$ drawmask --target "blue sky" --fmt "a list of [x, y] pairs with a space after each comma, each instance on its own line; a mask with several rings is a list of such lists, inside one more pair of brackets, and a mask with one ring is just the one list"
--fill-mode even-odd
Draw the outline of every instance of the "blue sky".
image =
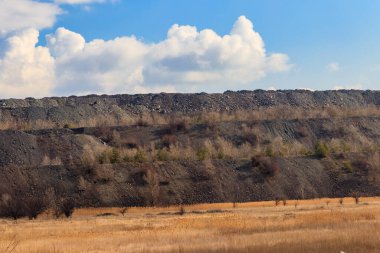
[[[264, 1], [252, 0], [143, 0], [120, 0], [116, 1], [98, 0], [58, 0], [54, 1], [37, 1], [58, 9], [53, 19], [43, 25], [37, 24], [35, 29], [39, 32], [38, 46], [48, 49], [54, 62], [55, 73], [53, 79], [57, 83], [48, 94], [57, 95], [96, 93], [152, 92], [167, 91], [192, 92], [196, 91], [221, 92], [227, 89], [290, 89], [303, 88], [323, 90], [340, 88], [371, 89], [379, 89], [380, 63], [380, 1], [366, 0], [323, 0], [319, 1], [303, 0], [268, 0]], [[194, 51], [170, 55], [170, 45], [155, 47], [161, 43], [168, 41], [168, 31], [175, 24], [179, 24], [182, 33], [187, 25], [196, 27], [198, 33], [205, 29], [212, 29], [220, 38], [231, 33], [231, 29], [236, 23], [249, 28], [249, 22], [253, 22], [253, 32], [258, 33], [265, 44], [262, 48], [266, 52], [259, 63], [238, 62], [229, 69], [225, 66], [211, 64], [215, 59], [207, 58], [207, 70], [203, 65], [190, 68], [187, 72], [179, 71], [167, 62], [175, 60], [175, 66], [186, 61], [191, 62], [205, 59], [206, 55], [199, 55], [200, 45], [194, 47]], [[86, 78], [75, 72], [69, 71], [67, 65], [91, 63], [97, 53], [92, 52], [90, 56], [83, 53], [88, 51], [91, 41], [99, 39], [113, 42], [117, 37], [130, 39], [133, 34], [141, 45], [137, 45], [144, 54], [143, 64], [139, 60], [123, 63], [135, 66], [128, 76], [112, 76], [119, 70], [130, 65], [110, 67], [113, 63], [136, 57], [125, 54], [125, 58], [112, 60], [114, 47], [123, 50], [119, 45], [99, 45], [99, 55], [110, 60], [84, 70], [83, 75], [97, 76], [94, 70], [99, 70], [104, 72], [100, 79]], [[81, 44], [81, 52], [72, 57], [70, 61], [54, 54], [52, 46], [46, 42], [45, 37], [50, 34], [55, 34], [53, 42], [65, 36]], [[157, 54], [157, 50], [168, 50], [168, 54], [153, 63], [145, 59]], [[280, 63], [273, 67], [268, 66], [262, 67], [269, 62], [273, 62], [272, 54], [281, 54]], [[10, 32], [3, 36], [4, 41], [15, 34], [21, 33], [21, 29], [6, 27]], [[170, 72], [161, 77], [162, 66], [170, 68]], [[224, 83], [225, 76], [221, 71], [232, 72], [226, 76], [235, 76]], [[117, 85], [102, 85], [109, 81], [119, 82]], [[18, 0], [20, 4], [37, 0]], [[248, 52], [249, 57], [253, 57], [259, 52]], [[245, 52], [245, 43], [237, 53]], [[251, 67], [256, 75], [248, 75]], [[62, 27], [66, 29], [58, 34], [57, 29]], [[77, 35], [86, 40], [86, 44], [82, 43]], [[185, 43], [181, 47], [184, 51], [189, 45]], [[246, 17], [247, 22], [238, 19], [242, 16]], [[65, 43], [55, 44], [62, 48]], [[83, 85], [83, 89], [72, 88]], [[238, 80], [240, 73], [243, 80]], [[197, 53], [196, 59], [191, 57]], [[127, 40], [121, 43], [131, 43]], [[149, 49], [152, 44], [155, 49]], [[192, 78], [182, 78], [188, 75]], [[21, 28], [35, 28], [26, 26]]]

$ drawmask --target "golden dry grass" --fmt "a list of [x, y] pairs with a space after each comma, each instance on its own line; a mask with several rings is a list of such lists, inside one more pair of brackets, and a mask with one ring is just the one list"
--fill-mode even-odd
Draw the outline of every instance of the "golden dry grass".
[[[88, 209], [77, 210], [72, 219], [55, 220], [42, 217], [34, 221], [23, 220], [16, 222], [0, 219], [0, 252], [30, 253], [60, 252], [64, 253], [97, 252], [260, 252], [380, 252], [380, 198], [361, 198], [358, 206], [352, 198], [345, 198], [342, 206], [337, 199], [325, 199], [294, 201], [287, 201], [286, 206], [281, 203], [277, 207], [273, 201], [266, 202], [240, 203], [234, 209], [232, 203], [208, 204], [185, 206], [186, 214], [181, 216], [177, 214], [179, 207], [156, 208], [130, 208], [124, 217], [119, 212], [120, 208]], [[103, 213], [114, 213], [116, 216], [95, 217]]]

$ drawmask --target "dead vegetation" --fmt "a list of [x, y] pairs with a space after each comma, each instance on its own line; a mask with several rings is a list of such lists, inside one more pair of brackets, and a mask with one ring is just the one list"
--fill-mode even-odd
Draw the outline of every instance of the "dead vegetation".
[[[20, 220], [16, 223], [2, 219], [0, 229], [0, 251], [24, 253], [51, 252], [73, 253], [86, 252], [163, 252], [167, 253], [182, 252], [261, 252], [265, 253], [278, 252], [352, 252], [356, 253], [367, 252], [379, 252], [380, 239], [380, 203], [378, 198], [364, 198], [356, 205], [354, 199], [346, 198], [343, 207], [339, 203], [339, 199], [289, 200], [287, 205], [275, 205], [273, 201], [269, 202], [238, 203], [233, 207], [232, 203], [203, 204], [188, 206], [176, 206], [164, 208], [130, 208], [124, 213], [119, 212], [122, 208], [80, 209], [76, 210], [71, 220], [52, 220], [41, 216], [39, 221]], [[329, 200], [329, 206], [324, 204]]]
[[[122, 115], [114, 115], [110, 114], [106, 115], [100, 115], [90, 118], [84, 118], [78, 121], [59, 123], [48, 120], [27, 120], [9, 116], [10, 118], [0, 123], [0, 130], [12, 129], [15, 130], [30, 130], [43, 129], [66, 128], [94, 127], [121, 126], [130, 126], [134, 125], [142, 127], [161, 125], [169, 125], [169, 132], [186, 131], [191, 125], [198, 124], [205, 124], [210, 131], [217, 131], [217, 122], [244, 121], [284, 120], [336, 118], [371, 117], [380, 117], [380, 107], [373, 105], [359, 107], [349, 107], [329, 106], [313, 108], [309, 108], [285, 106], [277, 106], [258, 108], [254, 110], [242, 110], [230, 112], [198, 112], [185, 114], [181, 113], [172, 113], [168, 114], [154, 113], [144, 113], [137, 115], [128, 115], [125, 113]], [[308, 135], [307, 129], [301, 127], [298, 131], [299, 135], [305, 137]]]

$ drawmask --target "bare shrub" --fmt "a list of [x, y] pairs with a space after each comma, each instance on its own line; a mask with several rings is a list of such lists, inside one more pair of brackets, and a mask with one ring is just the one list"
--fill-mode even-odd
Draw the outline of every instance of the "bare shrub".
[[75, 201], [71, 198], [64, 198], [58, 203], [56, 213], [56, 217], [61, 217], [59, 216], [63, 215], [67, 218], [71, 217], [75, 209]]
[[141, 127], [147, 127], [149, 124], [147, 120], [142, 117], [141, 117], [136, 121], [135, 125]]
[[134, 137], [130, 137], [124, 142], [124, 146], [129, 149], [135, 149], [139, 148], [139, 144], [136, 138]]
[[176, 118], [171, 119], [169, 123], [169, 129], [171, 133], [177, 132], [180, 131], [188, 131], [190, 127], [190, 122], [189, 118], [185, 117], [179, 118], [176, 117]]
[[[104, 182], [109, 182], [113, 180], [114, 178], [114, 170], [113, 170], [111, 165], [98, 165], [94, 167], [94, 175], [96, 179], [101, 181]], [[79, 182], [81, 185], [81, 178], [84, 178], [82, 177], [81, 177]]]
[[297, 128], [295, 133], [296, 137], [300, 138], [304, 138], [309, 136], [309, 132], [306, 126], [302, 125]]
[[279, 171], [280, 169], [278, 162], [272, 159], [265, 157], [260, 156], [256, 156], [251, 158], [251, 163], [254, 168], [258, 168], [261, 173], [266, 176], [271, 177], [275, 176]]
[[3, 194], [2, 197], [0, 204], [0, 217], [9, 218], [16, 220], [18, 219], [26, 216], [25, 204], [23, 200], [22, 199], [10, 194]]
[[29, 197], [24, 200], [25, 205], [25, 210], [26, 216], [30, 219], [36, 219], [38, 215], [45, 211], [47, 206], [46, 207], [46, 203], [43, 198], [37, 197]]
[[177, 142], [177, 137], [175, 135], [171, 134], [166, 134], [162, 137], [161, 142], [162, 146], [168, 148], [172, 145], [175, 145]]
[[178, 214], [180, 215], [184, 215], [186, 212], [185, 208], [184, 208], [182, 204], [179, 209], [179, 210]]
[[126, 207], [121, 209], [120, 208], [120, 212], [119, 210], [120, 214], [122, 214], [122, 216], [126, 216], [124, 215], [128, 212], [128, 208]]
[[109, 143], [113, 141], [115, 137], [114, 135], [114, 131], [112, 131], [112, 129], [105, 124], [102, 124], [97, 126], [95, 132], [94, 131], [94, 136], [95, 136], [103, 141], [107, 143]]
[[360, 196], [359, 193], [356, 192], [352, 194], [352, 198], [353, 197], [356, 204], [359, 204], [360, 200]]

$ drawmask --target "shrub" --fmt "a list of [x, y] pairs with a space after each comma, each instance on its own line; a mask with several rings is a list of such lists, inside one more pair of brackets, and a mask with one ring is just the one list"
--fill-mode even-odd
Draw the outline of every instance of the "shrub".
[[280, 169], [278, 162], [270, 159], [266, 157], [258, 156], [254, 157], [252, 157], [251, 161], [252, 167], [257, 168], [258, 168], [261, 173], [266, 176], [270, 176], [271, 177], [276, 175]]
[[147, 157], [144, 151], [142, 150], [138, 150], [134, 156], [134, 161], [137, 162], [142, 163], [147, 161]]
[[128, 208], [126, 207], [124, 208], [123, 208], [119, 211], [122, 215], [123, 216], [128, 212]]
[[38, 215], [45, 211], [47, 207], [47, 206], [45, 202], [42, 198], [36, 197], [31, 197], [25, 200], [25, 210], [26, 216], [30, 219], [36, 219]]
[[183, 131], [187, 131], [188, 130], [190, 125], [188, 120], [184, 119], [178, 119], [170, 121], [169, 126], [171, 132]]
[[200, 161], [202, 161], [208, 158], [209, 156], [209, 152], [207, 148], [203, 147], [199, 148], [198, 147], [196, 154], [197, 159]]
[[302, 126], [304, 125], [300, 126], [299, 126], [296, 131], [295, 133], [296, 137], [298, 137], [303, 138], [308, 137], [309, 133], [308, 132], [308, 128], [307, 130], [306, 126]]
[[269, 157], [274, 157], [274, 152], [272, 148], [273, 147], [268, 146], [270, 147], [267, 147], [265, 151], [265, 155]]
[[114, 148], [113, 148], [110, 155], [110, 159], [109, 159], [112, 164], [120, 162], [120, 153], [118, 149]]
[[325, 158], [329, 154], [329, 150], [326, 144], [322, 142], [318, 141], [315, 146], [314, 148], [314, 152], [317, 157], [321, 158]]
[[94, 134], [95, 136], [103, 141], [108, 143], [112, 141], [114, 138], [114, 134], [110, 127], [105, 126], [107, 125], [102, 124], [102, 125], [97, 126], [95, 131]]
[[3, 194], [1, 203], [0, 204], [0, 217], [9, 218], [16, 220], [18, 219], [26, 216], [25, 208], [25, 204], [24, 203], [21, 199], [14, 196], [12, 196], [8, 194]]
[[178, 214], [180, 215], [184, 215], [186, 212], [183, 206], [181, 204]]
[[356, 191], [355, 194], [354, 192], [352, 196], [354, 199], [356, 204], [359, 204], [360, 200], [360, 197], [358, 193]]
[[142, 127], [147, 127], [148, 126], [148, 122], [141, 117], [136, 121], [136, 125]]
[[59, 213], [65, 215], [66, 219], [67, 218], [71, 217], [74, 211], [75, 207], [75, 203], [73, 199], [69, 198], [65, 199], [63, 199], [61, 203], [60, 203], [58, 207], [59, 209]]
[[351, 163], [351, 162], [348, 161], [343, 163], [344, 168], [347, 172], [352, 173], [353, 171], [353, 167]]
[[162, 149], [158, 151], [157, 154], [157, 159], [160, 161], [166, 161], [170, 160], [170, 154], [166, 149]]
[[101, 164], [105, 164], [109, 163], [109, 158], [108, 153], [107, 151], [103, 151], [99, 156], [98, 158], [98, 162]]
[[169, 134], [167, 134], [163, 136], [161, 142], [163, 147], [169, 148], [171, 145], [175, 145], [177, 143], [177, 139], [175, 135]]

